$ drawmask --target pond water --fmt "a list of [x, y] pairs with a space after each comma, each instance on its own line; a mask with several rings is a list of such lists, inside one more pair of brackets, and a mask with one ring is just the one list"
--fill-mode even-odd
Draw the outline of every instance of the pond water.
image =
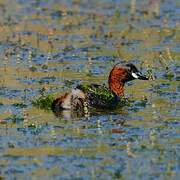
[[[77, 0], [61, 1], [55, 0], [47, 1], [7, 0], [0, 2], [0, 86], [0, 178], [5, 179], [142, 179], [177, 179], [180, 175], [180, 114], [179, 110], [180, 104], [180, 62], [180, 2], [176, 0], [146, 0], [124, 0], [120, 1], [116, 0], [84, 1]], [[129, 106], [125, 106], [114, 111], [106, 110], [92, 114], [88, 117], [68, 116], [68, 118], [64, 116], [56, 117], [51, 110], [45, 110], [33, 106], [32, 101], [44, 94], [52, 93], [58, 96], [81, 83], [91, 83], [106, 84], [109, 72], [114, 64], [123, 61], [134, 63], [137, 67], [150, 76], [151, 80], [145, 82], [137, 80], [127, 84], [125, 94], [133, 103]]]

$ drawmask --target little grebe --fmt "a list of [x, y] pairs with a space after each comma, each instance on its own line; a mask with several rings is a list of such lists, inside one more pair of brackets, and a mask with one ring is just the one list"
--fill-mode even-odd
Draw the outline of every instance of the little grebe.
[[52, 104], [52, 109], [55, 113], [56, 112], [67, 109], [70, 110], [76, 111], [81, 110], [86, 106], [87, 107], [104, 108], [114, 108], [117, 104], [122, 103], [123, 103], [124, 91], [124, 86], [126, 82], [136, 79], [147, 80], [149, 79], [145, 76], [143, 76], [133, 64], [127, 64], [123, 65], [118, 63], [114, 66], [109, 75], [108, 84], [109, 84], [109, 88], [108, 88], [103, 85], [92, 84], [90, 85], [80, 85], [78, 86], [70, 92], [63, 95], [54, 100]]

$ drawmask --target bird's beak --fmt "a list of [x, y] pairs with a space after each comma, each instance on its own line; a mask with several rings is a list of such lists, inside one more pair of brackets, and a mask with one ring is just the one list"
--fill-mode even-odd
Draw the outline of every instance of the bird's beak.
[[143, 73], [138, 72], [134, 73], [133, 71], [131, 75], [136, 79], [145, 80], [149, 80], [149, 78], [144, 75], [141, 74]]

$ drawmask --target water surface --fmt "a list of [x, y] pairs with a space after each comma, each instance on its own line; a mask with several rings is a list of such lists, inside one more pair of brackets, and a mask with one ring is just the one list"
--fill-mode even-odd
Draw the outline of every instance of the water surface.
[[[173, 0], [158, 1], [154, 0], [144, 1], [118, 1], [114, 0], [86, 1], [82, 2], [78, 0], [66, 1], [51, 0], [47, 2], [19, 0], [13, 1], [0, 1], [0, 54], [1, 58], [0, 69], [0, 173], [1, 179], [111, 179], [178, 179], [180, 167], [179, 145], [180, 141], [179, 136], [180, 131], [179, 124], [179, 100], [180, 94], [179, 77], [180, 67], [179, 61], [180, 57], [180, 31], [179, 1]], [[47, 94], [52, 93], [59, 95], [81, 83], [90, 83], [107, 84], [107, 77], [113, 65], [122, 60], [136, 64], [138, 68], [151, 77], [151, 81], [133, 81], [126, 85], [126, 95], [134, 103], [114, 111], [97, 112], [89, 117], [57, 117], [50, 111], [46, 111], [33, 106], [31, 102], [43, 93]]]

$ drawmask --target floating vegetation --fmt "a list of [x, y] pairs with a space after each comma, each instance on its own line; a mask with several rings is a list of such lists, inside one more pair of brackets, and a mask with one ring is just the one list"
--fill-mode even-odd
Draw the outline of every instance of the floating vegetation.
[[49, 76], [45, 77], [44, 77], [39, 80], [39, 84], [50, 84], [48, 83], [52, 82], [56, 80], [56, 77], [52, 76], [51, 77]]
[[63, 51], [66, 52], [73, 51], [75, 48], [71, 45], [64, 47]]
[[42, 69], [47, 70], [48, 69], [48, 65], [47, 64], [43, 64], [42, 67]]
[[29, 70], [32, 72], [36, 72], [37, 71], [37, 67], [36, 66], [33, 66], [29, 67]]
[[165, 75], [166, 78], [170, 81], [172, 81], [174, 77], [174, 73], [172, 72], [167, 72]]
[[126, 99], [123, 97], [119, 98], [112, 93], [106, 86], [93, 84], [91, 85], [80, 85], [76, 88], [78, 88], [85, 92], [89, 98], [92, 102], [92, 104], [94, 99], [99, 99], [99, 104], [98, 104], [94, 106], [101, 107], [105, 107], [112, 108], [119, 107], [123, 106], [127, 104], [127, 99]]
[[114, 94], [110, 91], [109, 90], [107, 87], [94, 84], [93, 85], [83, 84], [85, 85], [80, 85], [76, 88], [78, 88], [82, 90], [85, 92], [91, 92], [95, 94], [96, 96], [100, 96], [101, 98], [101, 96], [105, 98], [105, 99], [109, 99], [110, 100], [114, 98]]
[[50, 94], [46, 95], [42, 95], [37, 99], [33, 100], [32, 103], [35, 107], [37, 107], [41, 109], [47, 110], [51, 110], [51, 106], [55, 98], [55, 95], [53, 94]]
[[16, 107], [23, 108], [27, 107], [27, 105], [22, 102], [20, 102], [18, 103], [11, 104]]
[[66, 87], [73, 87], [71, 86], [75, 83], [72, 81], [68, 80], [64, 80], [64, 83]]

